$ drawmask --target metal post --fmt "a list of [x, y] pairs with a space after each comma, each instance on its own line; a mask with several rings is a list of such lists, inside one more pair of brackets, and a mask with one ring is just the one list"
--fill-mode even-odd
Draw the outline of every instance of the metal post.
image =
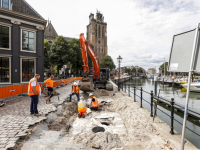
[[153, 117], [153, 91], [151, 91], [151, 112], [150, 116]]
[[119, 64], [119, 71], [118, 84], [118, 91], [120, 91], [119, 82], [120, 84], [120, 62]]
[[123, 90], [123, 80], [122, 82], [122, 92]]
[[141, 106], [140, 106], [142, 109], [142, 98], [143, 100], [142, 95], [142, 86], [141, 89], [141, 98], [140, 96], [141, 100]]
[[199, 25], [198, 23], [195, 33], [196, 31], [195, 35], [192, 54], [190, 65], [190, 71], [189, 69], [188, 83], [187, 88], [186, 101], [184, 114], [184, 118], [182, 132], [181, 146], [181, 150], [184, 150], [184, 146], [185, 140], [184, 142], [185, 132], [186, 127], [187, 115], [188, 107], [189, 97], [190, 89], [191, 77], [194, 67], [193, 69], [194, 65], [195, 56], [197, 49], [197, 44], [198, 44], [197, 42], [199, 34]]
[[134, 102], [136, 102], [136, 87], [134, 85]]
[[154, 76], [154, 93], [157, 97], [157, 76]]
[[173, 122], [174, 120], [174, 98], [171, 98], [171, 103], [170, 101], [171, 105], [171, 131], [170, 132], [173, 136], [174, 132], [173, 130], [174, 130]]
[[129, 85], [129, 98], [130, 96], [130, 83]]

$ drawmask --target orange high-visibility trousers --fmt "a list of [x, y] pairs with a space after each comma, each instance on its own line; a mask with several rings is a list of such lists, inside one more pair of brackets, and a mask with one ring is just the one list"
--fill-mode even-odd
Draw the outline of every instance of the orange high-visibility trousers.
[[82, 115], [82, 113], [86, 113], [87, 109], [86, 107], [81, 107], [83, 108], [78, 108], [79, 114]]

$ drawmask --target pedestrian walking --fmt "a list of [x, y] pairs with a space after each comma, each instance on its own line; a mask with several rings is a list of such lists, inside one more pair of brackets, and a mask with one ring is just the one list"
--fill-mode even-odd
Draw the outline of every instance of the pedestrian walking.
[[78, 103], [78, 113], [79, 111], [78, 117], [81, 118], [81, 117], [84, 118], [85, 118], [85, 117], [87, 113], [86, 114], [87, 110], [86, 104], [87, 106], [86, 100], [85, 102], [83, 95], [82, 97], [81, 95], [80, 100]]
[[28, 94], [31, 98], [30, 111], [30, 113], [35, 115], [36, 116], [40, 116], [40, 113], [39, 115], [37, 107], [39, 100], [39, 95], [41, 95], [41, 91], [40, 84], [39, 85], [38, 81], [40, 77], [40, 75], [39, 74], [35, 74], [34, 78], [32, 78], [29, 82], [28, 90]]
[[93, 110], [97, 111], [98, 109], [99, 104], [97, 98], [91, 93], [90, 92], [89, 97], [92, 99], [89, 107], [92, 111]]
[[54, 77], [52, 74], [49, 79], [45, 80], [44, 82], [47, 86], [48, 91], [48, 95], [49, 97], [45, 99], [46, 101], [46, 105], [49, 100], [49, 103], [51, 103], [51, 101], [50, 99], [53, 97], [54, 93], [53, 86], [53, 81]]
[[79, 83], [75, 82], [72, 84], [72, 87], [70, 97], [70, 103], [71, 101], [72, 95], [76, 95], [77, 97], [78, 102], [79, 100], [79, 96], [80, 88], [83, 87], [77, 84]]

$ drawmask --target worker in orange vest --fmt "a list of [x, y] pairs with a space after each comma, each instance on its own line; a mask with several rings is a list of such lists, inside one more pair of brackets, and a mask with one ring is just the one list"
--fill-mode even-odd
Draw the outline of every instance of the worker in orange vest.
[[83, 95], [82, 97], [81, 95], [80, 100], [78, 103], [78, 113], [79, 111], [78, 117], [80, 118], [82, 118], [80, 117], [85, 118], [87, 110], [86, 104], [87, 106], [86, 100], [85, 102]]
[[49, 97], [45, 99], [47, 104], [48, 100], [51, 104], [50, 98], [53, 97], [54, 93], [53, 88], [53, 81], [54, 77], [52, 74], [49, 79], [45, 80], [44, 82], [47, 86], [48, 91], [49, 95]]
[[89, 97], [92, 98], [89, 108], [92, 110], [93, 110], [97, 111], [98, 109], [99, 104], [97, 98], [91, 93], [90, 92]]
[[80, 88], [83, 87], [77, 84], [79, 83], [75, 82], [72, 84], [72, 87], [70, 97], [70, 101], [71, 103], [71, 99], [72, 95], [76, 95], [77, 97], [78, 102], [79, 100], [79, 96]]
[[30, 113], [35, 115], [36, 116], [40, 116], [40, 114], [38, 112], [37, 107], [39, 100], [39, 95], [41, 95], [41, 91], [40, 84], [39, 85], [38, 81], [40, 77], [40, 75], [39, 74], [35, 74], [34, 78], [33, 78], [29, 81], [28, 90], [28, 94], [31, 98], [30, 111]]

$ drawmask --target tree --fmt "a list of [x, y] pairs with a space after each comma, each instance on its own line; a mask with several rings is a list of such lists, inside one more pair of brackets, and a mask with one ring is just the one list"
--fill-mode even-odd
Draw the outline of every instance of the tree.
[[136, 73], [136, 68], [134, 66], [131, 70], [132, 73]]
[[109, 55], [106, 56], [101, 58], [100, 64], [100, 68], [107, 68], [111, 70], [115, 69], [116, 67], [112, 59]]
[[69, 63], [67, 62], [71, 62], [76, 61], [72, 59], [74, 58], [76, 54], [73, 50], [69, 48], [67, 40], [63, 37], [62, 36], [58, 36], [51, 45], [50, 52], [50, 57], [49, 57], [51, 61], [52, 64], [57, 65], [57, 71], [58, 73], [60, 69], [61, 69], [63, 65]]
[[78, 71], [78, 70], [82, 70], [83, 61], [82, 60], [82, 55], [80, 47], [80, 40], [78, 39], [72, 38], [74, 39], [70, 39], [68, 42], [68, 45], [69, 49], [73, 51], [74, 57], [72, 58], [71, 56], [70, 63], [71, 69], [74, 70], [75, 75]]
[[[164, 62], [159, 68], [160, 71], [164, 72]], [[165, 62], [165, 71], [167, 74], [168, 63], [169, 62]]]
[[143, 69], [140, 67], [138, 70], [139, 73], [143, 73]]
[[49, 42], [46, 40], [44, 40], [44, 67], [49, 69], [50, 65], [51, 65], [50, 62], [49, 58], [50, 46]]
[[129, 68], [125, 68], [125, 73], [128, 73], [130, 76], [131, 69]]

